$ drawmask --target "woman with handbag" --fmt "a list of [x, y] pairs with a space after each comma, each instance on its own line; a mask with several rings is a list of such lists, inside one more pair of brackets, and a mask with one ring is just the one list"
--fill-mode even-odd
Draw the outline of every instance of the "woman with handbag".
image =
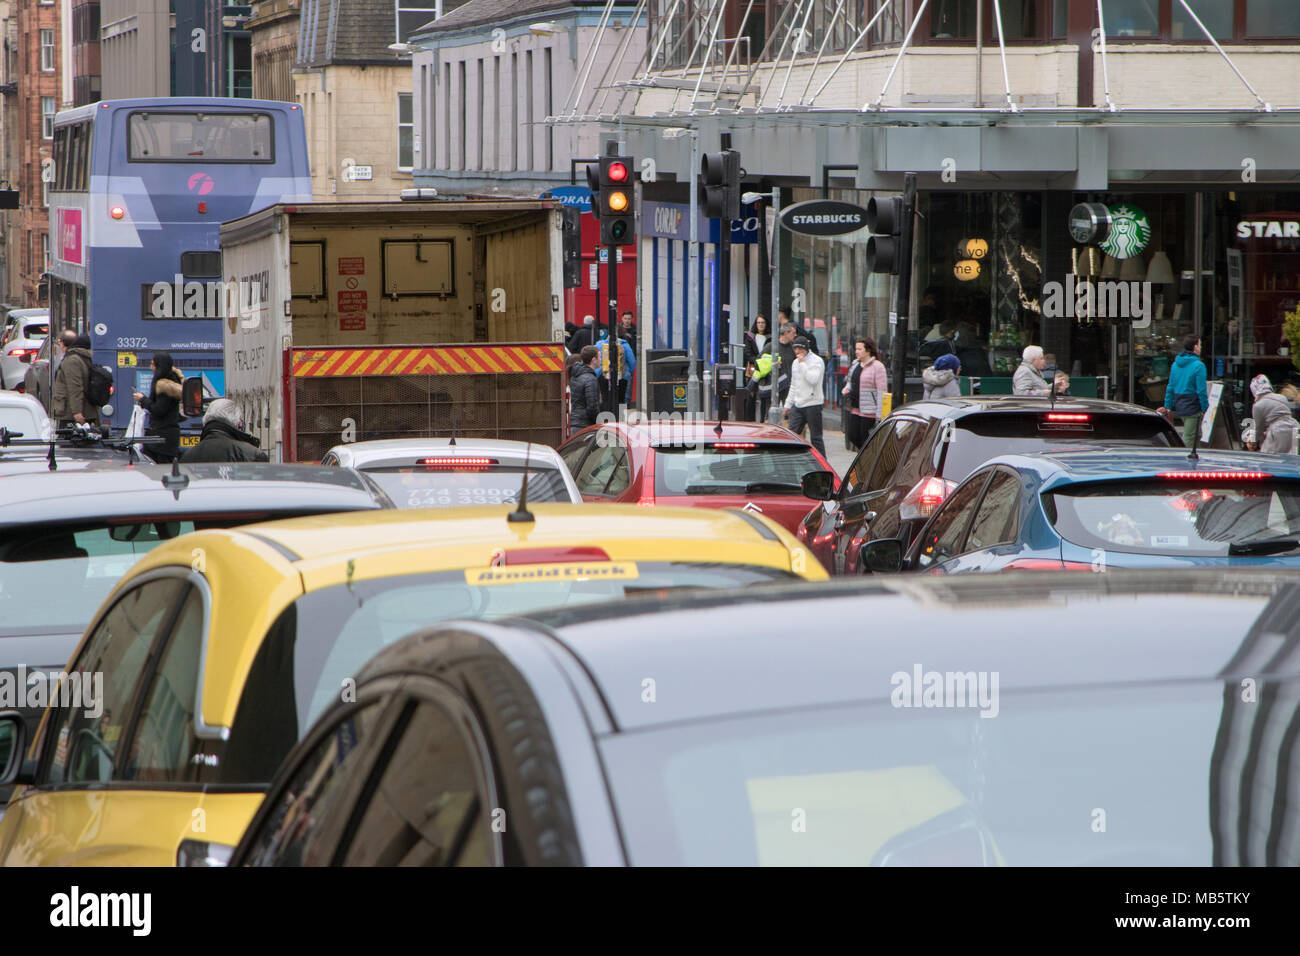
[[155, 352], [151, 361], [151, 368], [154, 374], [149, 396], [139, 392], [134, 393], [135, 401], [149, 413], [149, 427], [146, 431], [146, 435], [164, 438], [163, 444], [150, 447], [147, 452], [157, 463], [169, 463], [179, 458], [180, 423], [183, 417], [181, 409], [183, 378], [182, 372], [174, 367], [172, 357], [167, 352]]
[[860, 338], [855, 340], [855, 361], [848, 372], [846, 384], [841, 391], [848, 399], [850, 412], [847, 439], [853, 449], [862, 448], [881, 416], [882, 396], [888, 391], [887, 374], [875, 343], [871, 338]]

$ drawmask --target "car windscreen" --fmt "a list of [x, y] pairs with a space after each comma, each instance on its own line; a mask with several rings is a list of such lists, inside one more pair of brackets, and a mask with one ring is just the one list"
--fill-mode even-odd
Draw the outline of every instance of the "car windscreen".
[[229, 527], [293, 516], [300, 512], [250, 510], [228, 515], [206, 515], [197, 519], [167, 516], [148, 521], [142, 517], [112, 524], [105, 522], [64, 527], [41, 526], [13, 528], [0, 533], [0, 638], [23, 635], [82, 633], [117, 581], [145, 554], [164, 541], [190, 531]]
[[1195, 557], [1300, 553], [1300, 482], [1230, 477], [1208, 479], [1161, 479], [1072, 485], [1043, 494], [1044, 507], [1059, 535], [1083, 547], [1130, 553]]
[[704, 589], [735, 589], [799, 579], [788, 571], [743, 564], [672, 562], [591, 561], [554, 564], [495, 566], [364, 580], [331, 586], [303, 595], [284, 611], [263, 642], [247, 678], [222, 766], [222, 783], [267, 782], [286, 752], [326, 708], [339, 699], [339, 693], [372, 657], [402, 637], [450, 618], [499, 619], [538, 611], [648, 595], [659, 597]]
[[660, 446], [655, 449], [655, 497], [708, 495], [801, 494], [800, 480], [806, 473], [826, 470], [807, 445], [734, 442], [720, 442], [694, 446]]
[[[1235, 840], [1236, 820], [1216, 836], [1211, 808], [1215, 797], [1244, 814], [1232, 797], [1250, 783], [1249, 736], [1232, 725], [1233, 696], [1218, 682], [1184, 683], [1174, 687], [1075, 688], [1016, 694], [988, 679], [988, 706], [974, 687], [968, 705], [918, 711], [885, 701], [690, 723], [604, 737], [598, 744], [634, 866], [770, 866], [954, 865], [961, 866], [1208, 866]], [[1295, 799], [1278, 806], [1266, 800], [1262, 827], [1296, 826]], [[1296, 681], [1281, 681], [1277, 692], [1288, 700], [1300, 690]], [[1109, 828], [1099, 843], [1098, 789]], [[1300, 864], [1292, 844], [1275, 863]]]
[[[981, 414], [968, 415], [957, 419], [944, 460], [942, 477], [959, 482], [987, 461], [999, 455], [1040, 453], [1048, 450], [1077, 448], [1082, 444], [1131, 444], [1146, 447], [1178, 447], [1181, 441], [1168, 423], [1157, 415], [1090, 414], [1084, 419], [1072, 420], [1069, 416], [1082, 413], [1054, 413], [1045, 412]], [[1061, 416], [1049, 421], [1048, 415]]]
[[[375, 481], [399, 508], [426, 508], [512, 504], [517, 502], [524, 470], [522, 466], [493, 465], [462, 471], [439, 471], [416, 465], [412, 466], [366, 466], [363, 471]], [[560, 472], [556, 469], [529, 467], [527, 496], [530, 502], [570, 502], [571, 498]]]

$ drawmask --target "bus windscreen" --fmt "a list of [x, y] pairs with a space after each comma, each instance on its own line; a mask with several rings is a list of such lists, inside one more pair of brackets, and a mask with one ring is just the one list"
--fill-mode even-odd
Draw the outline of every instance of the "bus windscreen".
[[196, 160], [231, 163], [272, 162], [274, 158], [272, 120], [266, 113], [143, 112], [130, 114], [129, 125], [130, 162], [192, 162]]

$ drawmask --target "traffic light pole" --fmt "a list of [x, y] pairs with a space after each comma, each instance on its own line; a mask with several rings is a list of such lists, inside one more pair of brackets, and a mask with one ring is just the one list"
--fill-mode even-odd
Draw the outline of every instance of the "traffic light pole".
[[[697, 319], [699, 300], [699, 238], [698, 234], [699, 202], [696, 183], [693, 178], [690, 182], [689, 220], [689, 259], [686, 321], [688, 363], [687, 398], [687, 409], [693, 418], [700, 410], [700, 385], [698, 365], [697, 334]], [[690, 133], [691, 147], [691, 171], [696, 171], [700, 169], [698, 131], [692, 129]]]
[[909, 171], [905, 177], [901, 224], [899, 229], [898, 270], [893, 321], [893, 339], [892, 376], [894, 384], [892, 392], [893, 408], [899, 408], [903, 404], [905, 395], [905, 369], [908, 338], [908, 317], [911, 287], [913, 231], [915, 212], [917, 175]]
[[608, 255], [607, 274], [609, 364], [607, 377], [609, 382], [609, 397], [607, 411], [614, 415], [616, 421], [618, 414], [618, 386], [621, 369], [621, 347], [618, 337], [618, 312], [617, 257], [618, 247], [605, 247]]
[[[771, 196], [774, 219], [769, 258], [772, 289], [770, 309], [766, 317], [771, 360], [768, 383], [771, 389], [771, 398], [768, 415], [768, 423], [779, 425], [782, 421], [782, 413], [779, 399], [778, 336], [779, 329], [776, 322], [776, 314], [780, 305], [780, 272], [781, 201], [780, 186], [773, 185]], [[761, 397], [759, 407], [761, 411]]]

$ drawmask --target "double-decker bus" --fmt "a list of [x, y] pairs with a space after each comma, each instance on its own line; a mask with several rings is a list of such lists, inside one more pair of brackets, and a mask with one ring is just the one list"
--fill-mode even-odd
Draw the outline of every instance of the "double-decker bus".
[[133, 391], [148, 393], [152, 378], [149, 366], [153, 351], [168, 351], [185, 376], [201, 375], [213, 396], [224, 392], [222, 320], [230, 291], [243, 288], [241, 277], [223, 277], [218, 226], [278, 202], [310, 202], [311, 188], [303, 114], [297, 104], [252, 99], [171, 97], [106, 101], [57, 113], [54, 126], [53, 181], [50, 193], [50, 279], [51, 340], [66, 327], [90, 336], [95, 362], [115, 370], [113, 426], [125, 427], [130, 419]]

